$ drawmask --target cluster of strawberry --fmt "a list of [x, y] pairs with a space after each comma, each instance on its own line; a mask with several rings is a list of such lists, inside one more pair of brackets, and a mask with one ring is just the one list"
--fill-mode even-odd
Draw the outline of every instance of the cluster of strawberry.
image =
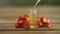
[[19, 18], [16, 24], [15, 23], [16, 28], [21, 28], [28, 29], [30, 25], [29, 25], [28, 21], [29, 23], [29, 16], [27, 15], [23, 15], [25, 16], [19, 16]]
[[[29, 20], [30, 20], [29, 16], [27, 15], [23, 15], [25, 16], [19, 16], [19, 18], [15, 26], [17, 27], [15, 28], [22, 28], [26, 29], [30, 28]], [[51, 26], [50, 21], [49, 23], [45, 17], [41, 17], [39, 21], [37, 23], [38, 26], [41, 27], [46, 27], [50, 28]]]
[[50, 28], [51, 27], [51, 23], [47, 21], [48, 20], [44, 17], [42, 17], [41, 16], [40, 21], [37, 22], [39, 23], [37, 23], [39, 27], [46, 27]]

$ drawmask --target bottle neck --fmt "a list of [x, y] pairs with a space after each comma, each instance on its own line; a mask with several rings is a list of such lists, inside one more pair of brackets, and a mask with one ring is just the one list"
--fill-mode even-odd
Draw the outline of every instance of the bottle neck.
[[31, 13], [33, 13], [37, 14], [37, 13], [36, 9], [31, 9], [31, 11], [30, 9]]

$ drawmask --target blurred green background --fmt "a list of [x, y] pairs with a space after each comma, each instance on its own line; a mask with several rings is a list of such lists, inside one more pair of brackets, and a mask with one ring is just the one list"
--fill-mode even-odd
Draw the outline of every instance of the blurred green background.
[[[30, 5], [28, 6], [33, 5], [34, 5], [37, 0], [0, 0], [0, 5], [10, 5], [8, 6], [12, 5], [17, 6], [21, 6], [24, 5], [22, 6], [26, 5]], [[41, 5], [60, 5], [60, 0], [40, 0], [42, 1], [38, 4]]]
[[[10, 0], [11, 5], [34, 5], [37, 0]], [[38, 4], [44, 5], [46, 4], [49, 5], [60, 5], [60, 0], [40, 0], [42, 1]]]

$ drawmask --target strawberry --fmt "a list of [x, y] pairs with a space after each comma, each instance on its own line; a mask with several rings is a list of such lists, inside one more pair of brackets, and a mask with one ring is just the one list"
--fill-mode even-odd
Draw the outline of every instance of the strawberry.
[[27, 22], [26, 21], [23, 25], [24, 29], [28, 29], [29, 27], [29, 23]]
[[19, 28], [19, 24], [17, 22], [15, 25], [16, 28]]
[[31, 19], [29, 17], [25, 17], [25, 20], [28, 21]]
[[45, 17], [41, 17], [40, 20], [41, 22], [46, 23], [47, 21]]
[[19, 16], [18, 21], [21, 19], [23, 20], [25, 18], [23, 16]]
[[43, 26], [43, 23], [39, 21], [37, 24], [39, 26]]
[[22, 24], [24, 21], [22, 19], [17, 22], [20, 24]]
[[30, 19], [28, 15], [24, 15], [25, 21], [29, 21]]
[[47, 23], [47, 27], [50, 28], [51, 27], [51, 23]]

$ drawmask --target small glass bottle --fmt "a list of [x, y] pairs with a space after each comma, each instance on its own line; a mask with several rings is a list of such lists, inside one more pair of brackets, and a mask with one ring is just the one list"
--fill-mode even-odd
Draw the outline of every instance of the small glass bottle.
[[29, 24], [30, 24], [30, 28], [37, 28], [37, 14], [36, 10], [32, 9], [31, 11], [30, 9], [29, 15], [30, 19]]

